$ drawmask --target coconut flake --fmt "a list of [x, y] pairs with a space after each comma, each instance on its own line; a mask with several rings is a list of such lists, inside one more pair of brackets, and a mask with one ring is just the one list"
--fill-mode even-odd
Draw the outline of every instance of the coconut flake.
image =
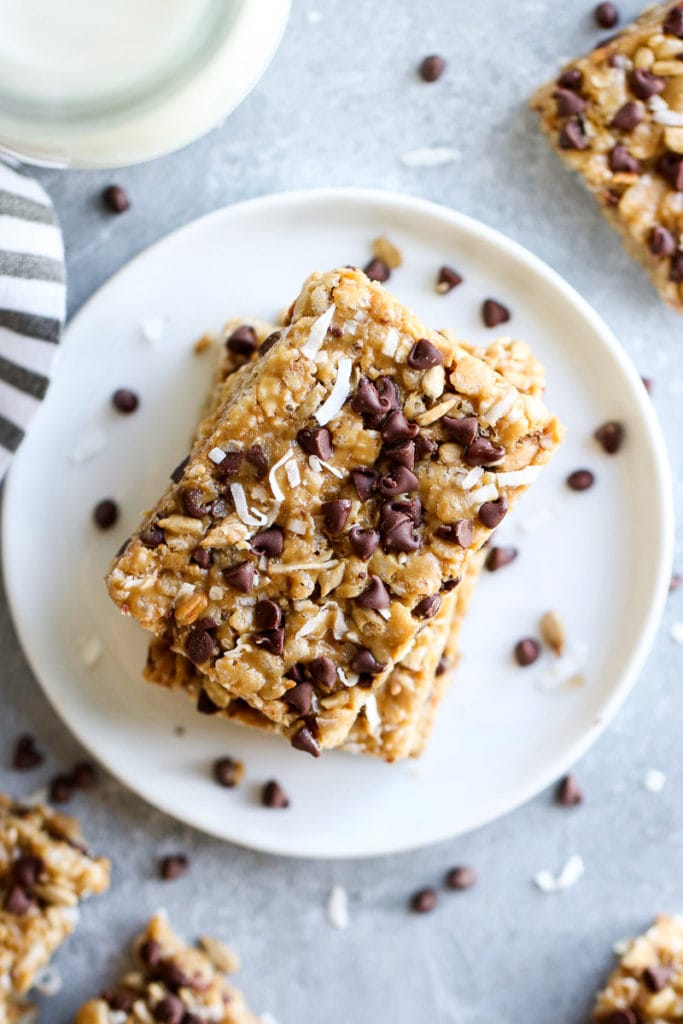
[[107, 437], [103, 430], [99, 429], [94, 429], [81, 437], [72, 451], [70, 457], [71, 461], [75, 464], [81, 464], [90, 460], [103, 451], [107, 445]]
[[461, 156], [460, 151], [452, 147], [426, 147], [418, 148], [405, 152], [401, 156], [401, 161], [405, 166], [413, 168], [424, 167], [433, 167], [442, 165], [460, 160]]
[[368, 698], [364, 707], [366, 719], [371, 733], [374, 737], [378, 736], [381, 730], [381, 720], [375, 695], [371, 694]]
[[214, 585], [210, 587], [208, 594], [210, 600], [216, 602], [220, 601], [224, 595], [224, 589], [217, 585]]
[[499, 473], [496, 476], [496, 480], [499, 486], [508, 487], [519, 487], [531, 484], [536, 480], [539, 474], [539, 467], [531, 465], [519, 470]]
[[309, 466], [315, 473], [322, 474], [322, 464], [319, 458], [314, 455], [309, 455]]
[[390, 325], [386, 330], [385, 338], [382, 347], [382, 353], [391, 359], [395, 356], [400, 340], [400, 334], [396, 327]]
[[340, 930], [345, 930], [349, 925], [348, 897], [345, 888], [339, 885], [335, 885], [330, 892], [327, 903], [326, 910], [326, 915], [328, 923], [333, 927]]
[[484, 423], [493, 426], [507, 413], [511, 410], [515, 403], [517, 398], [517, 393], [513, 390], [508, 390], [482, 415], [480, 411], [480, 417]]
[[314, 321], [310, 328], [307, 339], [301, 349], [302, 354], [309, 358], [313, 359], [320, 349], [325, 339], [336, 309], [335, 303], [332, 303], [324, 313]]
[[250, 513], [255, 519], [257, 525], [262, 526], [269, 525], [269, 516], [259, 510], [255, 508], [251, 508]]
[[585, 643], [579, 642], [570, 647], [560, 656], [555, 659], [550, 667], [539, 679], [539, 685], [542, 689], [551, 690], [561, 687], [580, 677], [587, 661], [588, 649]]
[[226, 457], [226, 453], [218, 447], [214, 447], [208, 452], [208, 457], [214, 464], [219, 465], [224, 461]]
[[250, 513], [247, 503], [245, 491], [243, 485], [239, 483], [231, 483], [229, 486], [232, 498], [238, 518], [247, 526], [256, 526], [263, 525], [261, 519], [256, 517]]
[[323, 460], [318, 458], [319, 465], [329, 471], [332, 475], [341, 480], [344, 479], [344, 475], [343, 471]]
[[335, 620], [333, 626], [333, 635], [336, 640], [342, 640], [344, 637], [348, 627], [346, 619], [340, 607], [338, 605], [336, 612]]
[[285, 496], [278, 484], [276, 476], [277, 470], [281, 467], [293, 457], [293, 452], [290, 448], [271, 468], [268, 475], [269, 482], [273, 496], [277, 502], [281, 502], [285, 500]]
[[300, 638], [305, 637], [314, 632], [327, 616], [329, 605], [325, 604], [321, 610], [303, 625], [296, 635]]
[[340, 359], [335, 382], [331, 391], [325, 402], [315, 413], [315, 417], [320, 426], [324, 426], [339, 414], [349, 394], [351, 373], [353, 365], [353, 359], [345, 357]]
[[355, 686], [359, 679], [359, 675], [352, 673], [346, 674], [342, 668], [338, 668], [337, 671], [338, 676], [343, 685], [349, 688]]
[[484, 474], [484, 469], [480, 466], [474, 467], [461, 479], [460, 486], [463, 490], [471, 490], [482, 478]]
[[188, 582], [184, 582], [180, 584], [176, 593], [176, 601], [181, 598], [187, 596], [191, 595], [195, 590], [195, 585]]
[[104, 647], [102, 642], [98, 636], [94, 635], [90, 637], [80, 639], [78, 644], [81, 661], [88, 668], [93, 668], [101, 658], [104, 651]]
[[545, 869], [538, 872], [534, 878], [534, 882], [541, 891], [548, 893], [565, 890], [576, 884], [585, 873], [585, 865], [581, 855], [573, 854], [568, 859], [558, 875], [554, 876], [549, 870]]
[[[287, 521], [286, 527], [288, 531], [298, 536], [304, 536], [307, 530], [307, 526], [304, 520], [296, 518], [292, 518]], [[293, 464], [288, 462], [288, 466]]]
[[661, 125], [671, 127], [678, 127], [683, 126], [683, 113], [678, 112], [668, 108], [656, 110], [653, 114], [653, 121]]
[[314, 562], [289, 564], [276, 564], [269, 567], [270, 573], [287, 573], [295, 571], [309, 571], [324, 570], [334, 568], [338, 563], [338, 559], [330, 559], [330, 560], [318, 563]]
[[655, 769], [649, 769], [646, 773], [643, 782], [645, 789], [652, 793], [660, 793], [666, 782], [666, 776], [662, 771]]
[[301, 482], [301, 476], [298, 464], [295, 459], [287, 462], [285, 466], [285, 470], [290, 487], [293, 488], [297, 487]]
[[156, 345], [161, 340], [166, 328], [166, 322], [164, 317], [158, 315], [149, 317], [141, 322], [140, 327], [143, 338], [152, 345]]
[[473, 507], [484, 503], [488, 501], [493, 501], [498, 499], [499, 495], [498, 490], [495, 484], [489, 484], [468, 492], [468, 504]]

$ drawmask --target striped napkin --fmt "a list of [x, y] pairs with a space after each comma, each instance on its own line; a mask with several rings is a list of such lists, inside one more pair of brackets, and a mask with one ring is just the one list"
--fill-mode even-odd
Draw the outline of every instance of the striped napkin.
[[63, 243], [60, 229], [50, 199], [36, 180], [0, 162], [0, 480], [8, 466], [47, 390], [64, 320], [66, 292]]

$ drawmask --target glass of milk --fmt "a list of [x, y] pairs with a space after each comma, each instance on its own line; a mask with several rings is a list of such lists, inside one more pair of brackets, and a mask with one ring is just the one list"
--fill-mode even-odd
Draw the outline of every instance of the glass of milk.
[[187, 144], [221, 121], [255, 84], [275, 52], [288, 17], [291, 0], [0, 0], [0, 152], [30, 162], [54, 166], [112, 167], [144, 161]]

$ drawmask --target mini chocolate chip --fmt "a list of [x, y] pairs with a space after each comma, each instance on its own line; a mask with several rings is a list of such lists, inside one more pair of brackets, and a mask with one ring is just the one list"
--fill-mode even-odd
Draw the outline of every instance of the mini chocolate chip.
[[318, 742], [310, 728], [306, 725], [302, 725], [292, 736], [290, 742], [292, 747], [296, 749], [307, 753], [314, 757], [319, 757], [321, 753], [321, 749]]
[[269, 630], [278, 628], [282, 622], [282, 611], [275, 601], [268, 599], [262, 599], [257, 602], [254, 611], [255, 624], [258, 630]]
[[12, 866], [12, 878], [15, 883], [20, 886], [29, 894], [33, 888], [46, 873], [46, 865], [44, 860], [39, 856], [26, 854], [19, 857]]
[[137, 410], [139, 403], [139, 398], [137, 394], [130, 389], [120, 388], [115, 391], [112, 396], [112, 402], [115, 408], [120, 412], [124, 414], [130, 414]]
[[653, 382], [652, 378], [647, 377], [643, 376], [641, 379], [644, 386], [648, 394], [652, 394], [654, 386], [654, 382]]
[[77, 763], [71, 773], [71, 778], [75, 788], [86, 791], [92, 789], [97, 785], [98, 779], [97, 768], [90, 762], [83, 761]]
[[470, 520], [460, 519], [451, 524], [445, 524], [439, 527], [436, 531], [436, 536], [451, 543], [467, 548], [471, 545], [474, 533], [473, 529], [473, 525]]
[[359, 526], [355, 526], [350, 529], [348, 536], [350, 545], [354, 553], [363, 560], [368, 560], [378, 547], [380, 537], [378, 531], [371, 529], [363, 529]]
[[442, 655], [439, 660], [435, 672], [435, 676], [440, 676], [444, 674], [450, 668], [449, 663], [447, 658]]
[[215, 467], [215, 473], [218, 479], [223, 482], [227, 481], [233, 478], [239, 470], [242, 460], [242, 451], [230, 451], [225, 453], [225, 458]]
[[630, 86], [632, 90], [639, 99], [646, 100], [653, 96], [662, 92], [666, 85], [666, 79], [641, 68], [636, 68], [630, 72], [628, 77]]
[[117, 522], [119, 511], [117, 503], [112, 499], [107, 498], [99, 501], [94, 508], [93, 513], [93, 519], [98, 528], [104, 530], [111, 528]]
[[131, 204], [127, 193], [120, 185], [110, 185], [103, 190], [102, 194], [102, 198], [106, 206], [112, 213], [121, 214], [129, 209]]
[[268, 471], [268, 461], [264, 451], [260, 445], [257, 444], [250, 447], [244, 452], [244, 456], [247, 462], [254, 468], [257, 481], [264, 479]]
[[505, 450], [503, 446], [494, 444], [487, 437], [481, 436], [474, 439], [466, 448], [463, 454], [464, 461], [471, 466], [485, 466], [494, 464], [499, 462], [505, 457]]
[[540, 654], [540, 645], [534, 638], [523, 638], [514, 646], [514, 656], [518, 665], [522, 667], [527, 667], [534, 663], [538, 658]]
[[183, 510], [186, 515], [193, 518], [203, 518], [207, 511], [205, 506], [202, 501], [202, 493], [199, 488], [193, 487], [181, 489], [180, 498]]
[[43, 764], [45, 759], [41, 751], [37, 748], [35, 738], [30, 734], [23, 734], [18, 739], [15, 746], [12, 764], [15, 770], [23, 771], [30, 770]]
[[409, 469], [403, 465], [395, 465], [388, 473], [381, 477], [378, 483], [378, 488], [381, 493], [386, 496], [396, 496], [413, 491], [418, 489], [419, 483], [417, 476]]
[[386, 282], [391, 277], [391, 269], [382, 259], [375, 257], [364, 267], [364, 272], [370, 280], [382, 283]]
[[424, 888], [414, 893], [410, 900], [409, 906], [412, 911], [418, 913], [427, 913], [433, 911], [436, 907], [438, 900], [436, 891], [432, 888]]
[[389, 413], [400, 407], [400, 402], [398, 388], [390, 378], [382, 377], [374, 384], [362, 377], [351, 401], [351, 408], [362, 415], [365, 427], [369, 429], [379, 429]]
[[155, 939], [147, 939], [140, 946], [138, 952], [140, 959], [145, 966], [152, 967], [156, 967], [161, 959], [162, 947]]
[[330, 657], [323, 656], [315, 659], [309, 663], [308, 668], [309, 674], [313, 683], [321, 688], [330, 690], [336, 685], [338, 678], [334, 663]]
[[671, 257], [669, 276], [669, 280], [674, 283], [679, 283], [683, 282], [683, 253], [680, 252]]
[[65, 803], [69, 801], [73, 795], [74, 787], [73, 778], [69, 775], [64, 773], [60, 773], [51, 780], [49, 787], [49, 796], [50, 800], [56, 803]]
[[244, 769], [243, 763], [235, 760], [230, 757], [223, 757], [218, 759], [213, 763], [212, 770], [213, 777], [217, 784], [225, 788], [233, 788], [237, 786], [241, 780]]
[[135, 993], [124, 991], [117, 991], [113, 992], [106, 990], [100, 994], [100, 998], [106, 1002], [110, 1009], [124, 1011], [128, 1013], [132, 1010], [136, 997]]
[[574, 775], [570, 774], [561, 779], [556, 788], [555, 793], [555, 799], [558, 804], [562, 806], [573, 806], [577, 805], [583, 801], [583, 794]]
[[14, 884], [10, 888], [5, 899], [4, 908], [7, 913], [18, 915], [23, 915], [34, 906], [34, 900], [20, 885]]
[[289, 798], [278, 782], [274, 780], [270, 780], [264, 786], [262, 791], [261, 800], [263, 806], [272, 809], [284, 809], [289, 807], [290, 803]]
[[482, 318], [486, 327], [492, 328], [509, 321], [511, 316], [508, 308], [496, 300], [490, 298], [485, 300], [482, 306]]
[[461, 577], [460, 576], [450, 579], [443, 582], [440, 589], [444, 592], [451, 592], [455, 587], [459, 585], [461, 581]]
[[160, 864], [160, 877], [164, 880], [173, 880], [186, 873], [189, 867], [189, 860], [187, 856], [183, 854], [174, 854], [163, 857]]
[[642, 122], [645, 113], [642, 104], [630, 101], [621, 106], [611, 122], [611, 126], [617, 130], [626, 132], [630, 132]]
[[212, 554], [210, 550], [200, 547], [195, 547], [191, 553], [190, 560], [196, 564], [201, 568], [206, 570], [212, 565]]
[[508, 505], [506, 497], [502, 496], [494, 501], [485, 502], [480, 508], [478, 512], [478, 517], [481, 523], [486, 527], [492, 529], [496, 528], [504, 518], [508, 510]]
[[621, 423], [614, 421], [608, 421], [602, 425], [595, 431], [594, 436], [607, 454], [614, 454], [618, 452], [622, 446], [624, 435], [624, 429]]
[[328, 533], [332, 535], [337, 535], [343, 530], [348, 520], [351, 510], [351, 501], [347, 499], [336, 499], [322, 503], [321, 512], [323, 516], [325, 528]]
[[182, 970], [182, 968], [171, 959], [162, 959], [155, 970], [155, 978], [159, 980], [168, 988], [175, 992], [181, 988], [194, 988], [192, 977]]
[[422, 338], [416, 342], [410, 352], [407, 359], [408, 365], [414, 369], [425, 370], [438, 365], [443, 365], [444, 361], [443, 355], [435, 345], [427, 339]]
[[662, 991], [668, 984], [674, 973], [673, 968], [666, 965], [658, 964], [646, 967], [643, 973], [643, 979], [649, 990], [654, 993]]
[[592, 487], [595, 480], [594, 474], [589, 469], [580, 469], [573, 472], [568, 476], [566, 481], [568, 486], [573, 490], [578, 491], [584, 491]]
[[441, 77], [446, 68], [446, 62], [444, 58], [437, 54], [433, 54], [424, 58], [420, 64], [419, 69], [420, 76], [425, 83], [433, 83]]
[[563, 150], [571, 150], [584, 151], [588, 146], [588, 142], [581, 122], [577, 119], [571, 119], [566, 122], [562, 128], [559, 137], [559, 147]]
[[303, 681], [297, 684], [283, 694], [281, 699], [290, 706], [291, 706], [298, 715], [308, 715], [312, 709], [314, 692], [312, 683]]
[[656, 163], [656, 169], [670, 184], [677, 191], [683, 191], [683, 156], [671, 152], [663, 153]]
[[418, 618], [431, 619], [436, 615], [440, 608], [443, 600], [439, 594], [433, 594], [425, 597], [419, 601], [412, 611], [413, 616]]
[[353, 484], [361, 501], [367, 500], [375, 490], [379, 477], [379, 473], [375, 470], [371, 468], [358, 468], [351, 470], [350, 475]]
[[242, 325], [232, 332], [226, 341], [226, 346], [228, 350], [237, 355], [248, 358], [254, 353], [257, 347], [257, 336], [254, 328], [248, 325]]
[[251, 550], [258, 554], [264, 554], [268, 557], [277, 557], [281, 555], [284, 547], [284, 532], [280, 526], [275, 525], [258, 532], [251, 538]]
[[296, 663], [290, 667], [285, 674], [285, 678], [290, 679], [296, 682], [303, 682], [306, 676], [305, 667], [302, 663]]
[[208, 630], [199, 627], [196, 624], [188, 633], [185, 642], [185, 652], [188, 658], [193, 664], [198, 665], [202, 664], [209, 660], [214, 651], [215, 643], [214, 638]]
[[575, 90], [580, 89], [583, 83], [583, 75], [580, 69], [576, 68], [569, 68], [562, 72], [558, 78], [557, 83], [560, 87]]
[[252, 640], [255, 646], [275, 656], [281, 656], [284, 648], [284, 628], [276, 628], [252, 634]]
[[303, 451], [310, 455], [314, 455], [323, 460], [329, 460], [333, 453], [332, 437], [330, 432], [325, 426], [311, 430], [305, 429], [300, 430], [297, 435], [297, 440]]
[[641, 170], [641, 166], [640, 161], [629, 153], [625, 146], [618, 144], [614, 146], [609, 155], [608, 161], [610, 169], [615, 173], [621, 173], [640, 174]]
[[448, 871], [445, 877], [444, 881], [447, 888], [460, 891], [471, 888], [477, 882], [477, 875], [474, 869], [468, 866], [457, 866]]
[[415, 458], [415, 440], [407, 440], [394, 445], [383, 448], [382, 455], [389, 459], [395, 465], [400, 465], [405, 467], [410, 470], [414, 470]]
[[163, 531], [157, 524], [151, 524], [144, 528], [140, 535], [140, 539], [144, 546], [152, 549], [157, 547], [161, 544], [165, 542], [165, 536]]
[[606, 29], [610, 29], [617, 25], [619, 18], [619, 11], [615, 4], [610, 2], [601, 2], [595, 7], [594, 12], [595, 20], [599, 27]]
[[582, 112], [586, 107], [586, 101], [575, 91], [564, 88], [559, 88], [553, 94], [557, 104], [557, 110], [558, 116], [563, 117], [573, 116]]
[[185, 1006], [182, 1000], [176, 995], [172, 994], [168, 994], [155, 1004], [152, 1010], [154, 1020], [160, 1024], [182, 1024], [185, 1017]]
[[385, 609], [390, 607], [391, 601], [390, 593], [384, 583], [378, 575], [371, 574], [369, 583], [366, 589], [356, 598], [356, 602], [360, 607], [373, 610]]
[[261, 345], [259, 351], [259, 355], [265, 355], [277, 342], [280, 339], [281, 331], [277, 330], [268, 335]]
[[419, 498], [415, 497], [411, 498], [405, 498], [399, 500], [387, 501], [383, 503], [380, 511], [381, 525], [391, 525], [407, 516], [415, 525], [419, 525], [423, 520], [423, 508]]
[[385, 665], [377, 661], [371, 651], [367, 648], [361, 647], [354, 655], [350, 663], [351, 670], [360, 675], [378, 675], [385, 669]]
[[658, 225], [653, 228], [650, 234], [649, 241], [649, 248], [651, 253], [656, 256], [665, 257], [669, 256], [677, 249], [677, 244], [673, 235], [667, 228]]
[[179, 483], [181, 481], [189, 461], [190, 456], [188, 455], [175, 467], [170, 476], [171, 480], [175, 483]]
[[464, 446], [470, 445], [477, 436], [479, 425], [478, 420], [476, 416], [467, 416], [458, 418], [443, 416], [440, 421], [449, 439]]
[[253, 563], [245, 561], [229, 568], [224, 569], [222, 574], [224, 579], [227, 584], [239, 592], [247, 595], [251, 593], [253, 586], [255, 571]]
[[220, 710], [219, 706], [212, 701], [205, 689], [202, 689], [199, 694], [197, 701], [196, 708], [198, 713], [206, 715], [212, 715], [217, 714]]
[[441, 294], [445, 294], [461, 284], [463, 280], [462, 276], [450, 266], [445, 265], [440, 268], [437, 276], [436, 291]]
[[513, 562], [518, 556], [518, 550], [513, 547], [507, 547], [497, 546], [490, 549], [485, 562], [486, 569], [492, 572], [496, 571]]
[[393, 410], [387, 417], [382, 426], [381, 431], [381, 435], [383, 442], [392, 443], [397, 441], [415, 438], [419, 431], [419, 426], [415, 423], [409, 422], [402, 411], [398, 410]]
[[667, 15], [662, 26], [662, 31], [666, 34], [675, 36], [679, 38], [683, 39], [683, 6], [677, 4]]
[[410, 552], [418, 550], [420, 546], [420, 539], [415, 530], [413, 521], [408, 516], [394, 521], [391, 525], [383, 526], [381, 533], [384, 548], [388, 551]]
[[594, 1020], [592, 1024], [640, 1024], [639, 1020], [634, 1011], [629, 1008], [623, 1008], [611, 1012], [606, 1016], [602, 1016], [599, 1020]]

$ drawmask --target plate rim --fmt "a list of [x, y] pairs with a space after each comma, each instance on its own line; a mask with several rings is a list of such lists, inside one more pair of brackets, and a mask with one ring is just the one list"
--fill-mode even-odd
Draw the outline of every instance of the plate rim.
[[[579, 292], [552, 267], [520, 243], [478, 219], [434, 201], [399, 191], [347, 186], [275, 191], [229, 204], [180, 225], [131, 258], [93, 291], [67, 324], [60, 348], [69, 344], [71, 330], [90, 304], [99, 300], [101, 293], [143, 259], [184, 233], [201, 232], [205, 222], [230, 214], [248, 213], [255, 208], [264, 211], [276, 206], [323, 203], [370, 203], [388, 210], [399, 208], [440, 218], [444, 224], [484, 239], [525, 266], [563, 294], [588, 323], [630, 383], [641, 416], [648, 426], [647, 440], [651, 449], [653, 474], [656, 485], [653, 506], [658, 514], [653, 533], [658, 539], [659, 560], [648, 609], [633, 653], [601, 708], [598, 720], [529, 783], [516, 792], [514, 801], [502, 800], [458, 828], [441, 828], [427, 835], [384, 846], [381, 841], [339, 852], [300, 846], [286, 840], [286, 848], [275, 849], [265, 841], [229, 836], [197, 821], [190, 808], [181, 815], [163, 797], [149, 796], [136, 780], [125, 778], [92, 748], [90, 739], [69, 721], [67, 708], [38, 671], [37, 659], [31, 650], [29, 626], [21, 621], [12, 581], [21, 571], [13, 568], [10, 521], [21, 450], [16, 454], [5, 481], [0, 529], [3, 580], [8, 607], [18, 641], [40, 689], [63, 724], [120, 784], [151, 806], [202, 832], [244, 848], [275, 856], [322, 860], [347, 860], [407, 853], [470, 833], [517, 810], [567, 772], [601, 736], [627, 698], [639, 676], [653, 644], [668, 594], [674, 547], [674, 512], [671, 470], [662, 429], [652, 403], [631, 360], [606, 322]], [[49, 403], [49, 393], [35, 419], [40, 419]]]

